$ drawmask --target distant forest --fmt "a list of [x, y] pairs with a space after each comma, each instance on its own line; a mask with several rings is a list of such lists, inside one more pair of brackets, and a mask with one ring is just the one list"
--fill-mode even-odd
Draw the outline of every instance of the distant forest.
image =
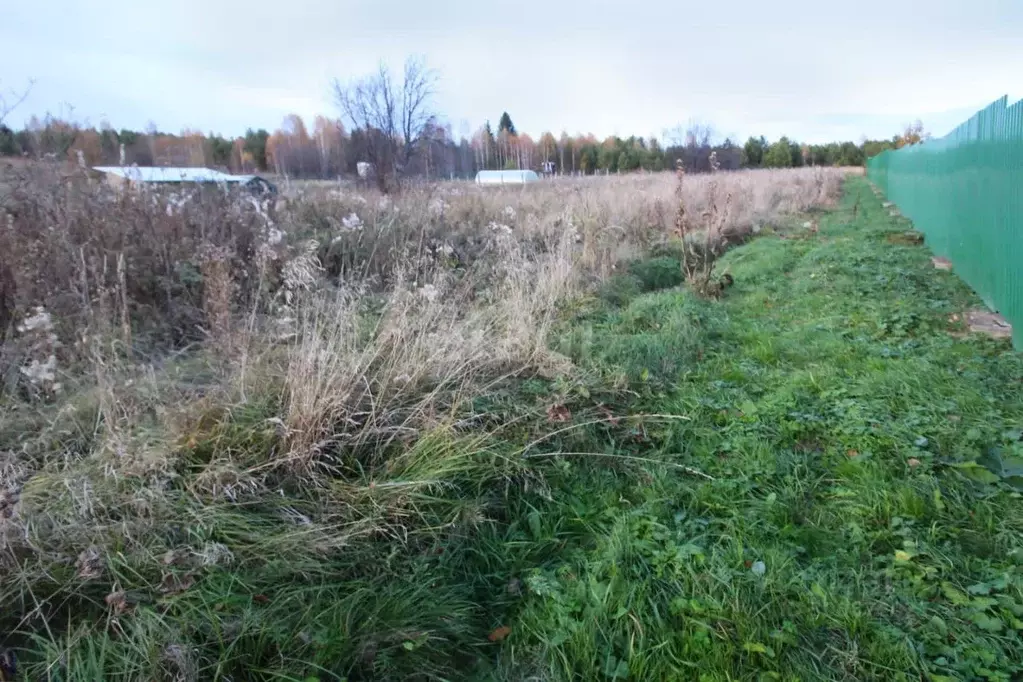
[[[543, 132], [538, 138], [517, 131], [508, 112], [501, 114], [496, 131], [488, 121], [471, 134], [453, 135], [451, 127], [429, 119], [417, 135], [415, 152], [401, 170], [404, 175], [434, 178], [467, 177], [482, 169], [546, 169], [565, 174], [592, 174], [673, 169], [679, 161], [688, 172], [710, 171], [712, 151], [721, 170], [764, 167], [777, 168], [805, 166], [861, 166], [867, 158], [887, 149], [921, 141], [923, 133], [919, 122], [889, 139], [809, 145], [784, 137], [771, 142], [762, 136], [749, 138], [744, 144], [717, 139], [711, 126], [696, 124], [666, 132], [665, 139], [611, 136], [601, 140], [592, 135]], [[373, 158], [374, 128], [356, 127], [348, 131], [341, 120], [317, 115], [310, 129], [299, 115], [291, 114], [276, 131], [250, 130], [235, 139], [188, 129], [177, 134], [160, 131], [153, 126], [144, 131], [84, 126], [52, 116], [34, 117], [19, 131], [0, 124], [0, 155], [80, 160], [91, 166], [125, 164], [169, 166], [206, 166], [238, 172], [269, 172], [297, 178], [331, 178], [355, 174], [357, 162]]]

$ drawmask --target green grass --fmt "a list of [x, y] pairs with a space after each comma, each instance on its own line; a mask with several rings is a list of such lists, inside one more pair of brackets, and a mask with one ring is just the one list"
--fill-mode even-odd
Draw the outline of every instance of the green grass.
[[[627, 421], [561, 448], [664, 461], [663, 467], [631, 459], [564, 457], [551, 481], [551, 502], [537, 505], [537, 528], [514, 524], [505, 537], [511, 554], [519, 544], [557, 545], [548, 558], [520, 574], [527, 592], [508, 623], [513, 632], [502, 645], [500, 662], [508, 680], [535, 674], [547, 679], [783, 679], [1018, 679], [1023, 673], [1023, 513], [1020, 501], [1023, 360], [1004, 342], [953, 334], [949, 317], [979, 303], [954, 275], [934, 270], [923, 246], [890, 244], [887, 235], [907, 229], [883, 211], [863, 179], [850, 179], [842, 206], [822, 216], [820, 234], [764, 236], [729, 253], [723, 262], [737, 282], [721, 301], [702, 301], [676, 289], [636, 296], [616, 306], [605, 304], [574, 320], [563, 336], [562, 348], [596, 376], [626, 375], [632, 414], [676, 414], [680, 419]], [[672, 465], [688, 466], [714, 479], [682, 472]]]
[[[96, 544], [106, 535], [130, 538], [107, 555], [103, 576], [76, 582], [73, 566], [7, 575], [0, 621], [28, 679], [525, 680], [1008, 680], [1023, 677], [1023, 465], [1023, 361], [1006, 343], [966, 335], [948, 318], [979, 303], [953, 274], [932, 269], [926, 247], [888, 241], [908, 225], [887, 215], [863, 178], [850, 178], [841, 206], [819, 216], [820, 233], [768, 233], [728, 253], [722, 264], [736, 280], [720, 300], [700, 300], [679, 287], [677, 266], [668, 255], [633, 265], [565, 319], [552, 344], [579, 368], [571, 378], [507, 381], [472, 407], [478, 418], [432, 433], [378, 464], [368, 460], [323, 489], [310, 490], [284, 477], [278, 491], [237, 504], [208, 504], [189, 484], [189, 467], [259, 459], [275, 447], [270, 404], [236, 412], [216, 423], [185, 454], [162, 499], [176, 508], [172, 523], [142, 518], [146, 480], [123, 480], [93, 498], [111, 506], [109, 527], [95, 528]], [[40, 477], [21, 496], [26, 509], [47, 507], [55, 518], [76, 501], [74, 490]], [[121, 612], [104, 602], [113, 589], [124, 590], [130, 607]], [[192, 548], [186, 561], [159, 558], [180, 547]]]

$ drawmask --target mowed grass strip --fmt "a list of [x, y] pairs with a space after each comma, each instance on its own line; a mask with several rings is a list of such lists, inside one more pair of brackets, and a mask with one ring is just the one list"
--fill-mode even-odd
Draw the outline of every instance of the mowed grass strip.
[[[955, 275], [934, 269], [926, 247], [889, 238], [910, 228], [904, 219], [890, 217], [863, 178], [853, 177], [838, 208], [759, 237], [728, 254], [718, 266], [731, 272], [736, 284], [719, 300], [699, 300], [678, 287], [640, 295], [643, 286], [612, 284], [610, 294], [567, 327], [562, 349], [606, 383], [617, 376], [620, 399], [633, 414], [677, 415], [674, 420], [625, 419], [571, 448], [645, 459], [564, 456], [548, 502], [512, 526], [506, 543], [558, 544], [559, 551], [520, 576], [526, 591], [500, 655], [506, 679], [734, 680], [1017, 679], [1023, 672], [1023, 514], [1019, 492], [1023, 478], [1023, 362], [1006, 342], [963, 333], [962, 312], [980, 303]], [[700, 471], [707, 477], [679, 472], [676, 463]]]

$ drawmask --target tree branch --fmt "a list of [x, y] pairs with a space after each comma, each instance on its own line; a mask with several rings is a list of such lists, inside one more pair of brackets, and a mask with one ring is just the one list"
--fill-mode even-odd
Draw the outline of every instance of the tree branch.
[[19, 95], [15, 90], [10, 90], [9, 98], [4, 96], [0, 91], [0, 125], [4, 122], [7, 116], [26, 100], [36, 82], [30, 80], [23, 91]]

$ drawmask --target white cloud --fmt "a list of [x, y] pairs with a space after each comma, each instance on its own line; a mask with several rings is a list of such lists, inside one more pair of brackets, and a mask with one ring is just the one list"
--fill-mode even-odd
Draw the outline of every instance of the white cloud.
[[423, 54], [441, 76], [437, 105], [458, 130], [463, 119], [475, 127], [509, 110], [519, 129], [538, 135], [542, 130], [647, 135], [693, 118], [711, 122], [723, 135], [784, 134], [807, 141], [892, 135], [900, 124], [916, 118], [940, 120], [988, 103], [1016, 83], [1023, 61], [1017, 42], [1023, 23], [1023, 3], [937, 0], [922, 7], [912, 0], [862, 0], [854, 5], [805, 0], [724, 0], [696, 5], [669, 0], [624, 3], [601, 0], [561, 3], [539, 0], [492, 4], [464, 0], [428, 3], [388, 0], [296, 0], [283, 4], [266, 0], [178, 0], [172, 5], [110, 0], [102, 4], [50, 0], [7, 8], [0, 30], [0, 63], [5, 63], [4, 89], [35, 77], [37, 85], [21, 114], [56, 111], [62, 102], [74, 104], [77, 117], [96, 122], [104, 117], [117, 127], [143, 128], [150, 119], [168, 131], [188, 127], [238, 134], [248, 127], [276, 127], [288, 112], [336, 115], [328, 87], [333, 76], [345, 79], [373, 69], [381, 58], [398, 68], [407, 54]]

